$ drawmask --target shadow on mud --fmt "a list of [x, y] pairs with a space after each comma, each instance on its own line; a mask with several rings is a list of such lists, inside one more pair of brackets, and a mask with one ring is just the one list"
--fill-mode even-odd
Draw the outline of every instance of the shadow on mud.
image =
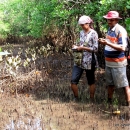
[[[84, 130], [103, 128], [110, 129], [117, 127], [123, 127], [120, 125], [129, 125], [127, 122], [130, 120], [129, 111], [128, 111], [121, 107], [125, 104], [125, 95], [123, 89], [116, 89], [114, 94], [113, 101], [113, 107], [108, 106], [107, 101], [107, 91], [105, 83], [104, 69], [99, 69], [96, 73], [96, 84], [95, 103], [91, 104], [89, 100], [89, 92], [87, 83], [87, 79], [85, 78], [85, 74], [84, 72], [78, 85], [79, 93], [79, 102], [75, 102], [73, 99], [73, 95], [72, 91], [70, 87], [71, 73], [72, 71], [73, 61], [72, 57], [64, 54], [57, 54], [47, 58], [37, 59], [35, 65], [32, 64], [31, 67], [25, 70], [22, 66], [19, 71], [19, 75], [15, 78], [3, 79], [1, 85], [1, 89], [7, 94], [16, 96], [20, 94], [26, 95], [26, 97], [32, 96], [34, 101], [40, 102], [40, 107], [42, 107], [41, 113], [44, 113], [47, 118], [47, 122], [56, 122], [60, 128], [66, 125], [66, 130], [74, 129], [75, 130], [79, 129]], [[121, 112], [121, 114], [113, 114], [113, 111], [117, 110], [118, 108]], [[115, 120], [115, 124], [111, 123]], [[9, 87], [5, 88], [5, 85]], [[129, 72], [128, 75], [129, 77]]]

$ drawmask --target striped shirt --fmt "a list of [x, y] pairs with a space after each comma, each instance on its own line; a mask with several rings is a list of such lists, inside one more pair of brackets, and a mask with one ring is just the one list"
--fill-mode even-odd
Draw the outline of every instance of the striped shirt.
[[[126, 59], [124, 51], [119, 51], [107, 45], [106, 44], [104, 52], [105, 56], [105, 58], [106, 66], [111, 67], [123, 67], [127, 65], [127, 59]], [[116, 44], [121, 45], [125, 47], [127, 46], [127, 33], [126, 31], [121, 25], [117, 24], [111, 29], [109, 27], [106, 37], [107, 42], [109, 42], [113, 44]]]

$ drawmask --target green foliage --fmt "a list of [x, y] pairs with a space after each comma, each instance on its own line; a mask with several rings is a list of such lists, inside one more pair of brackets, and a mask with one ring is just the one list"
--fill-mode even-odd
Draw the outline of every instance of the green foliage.
[[130, 18], [127, 18], [125, 21], [126, 25], [126, 29], [129, 35], [130, 35]]
[[6, 35], [7, 32], [9, 32], [9, 25], [6, 21], [5, 23], [3, 19], [4, 19], [4, 11], [3, 13], [0, 9], [0, 20], [1, 18], [0, 23], [0, 37], [4, 37], [2, 36]]
[[[130, 35], [130, 18], [128, 18], [130, 17], [126, 18], [125, 22], [127, 31], [128, 31], [129, 37]], [[127, 3], [125, 10], [126, 13], [126, 11], [130, 12], [130, 1], [125, 2]]]
[[41, 37], [41, 36], [49, 34], [50, 32], [54, 32], [58, 30], [62, 32], [63, 30], [65, 35], [67, 33], [71, 35], [78, 32], [77, 27], [77, 21], [79, 17], [80, 16], [84, 14], [89, 15], [93, 19], [95, 23], [95, 27], [99, 29], [103, 32], [106, 30], [107, 26], [106, 22], [103, 18], [103, 14], [104, 15], [110, 10], [116, 10], [120, 12], [122, 19], [123, 17], [122, 24], [127, 27], [128, 32], [130, 32], [129, 24], [130, 24], [129, 20], [130, 8], [130, 1], [122, 0], [118, 0], [118, 5], [116, 0], [98, 0], [92, 1], [94, 0], [84, 1], [71, 1], [63, 0], [65, 1], [55, 0], [24, 0], [7, 0], [9, 1], [5, 1], [1, 2], [0, 7], [0, 16], [1, 20], [0, 25], [0, 31], [1, 35], [12, 34], [10, 35], [26, 36], [28, 35], [36, 37]]

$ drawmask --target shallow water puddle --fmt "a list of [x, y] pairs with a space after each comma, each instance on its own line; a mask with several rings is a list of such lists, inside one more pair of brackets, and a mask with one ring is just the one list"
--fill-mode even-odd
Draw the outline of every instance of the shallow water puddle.
[[130, 128], [130, 121], [127, 121], [119, 120], [117, 116], [111, 116], [107, 114], [104, 114], [98, 111], [94, 108], [89, 105], [80, 104], [72, 103], [58, 103], [50, 102], [49, 104], [45, 104], [47, 103], [40, 101], [42, 102], [36, 103], [38, 108], [40, 104], [41, 107], [41, 111], [39, 108], [39, 113], [43, 113], [42, 114], [40, 118], [26, 118], [24, 117], [15, 121], [9, 121], [11, 122], [7, 125], [6, 126], [5, 130], [19, 130], [17, 129], [24, 130], [111, 130], [129, 130]]

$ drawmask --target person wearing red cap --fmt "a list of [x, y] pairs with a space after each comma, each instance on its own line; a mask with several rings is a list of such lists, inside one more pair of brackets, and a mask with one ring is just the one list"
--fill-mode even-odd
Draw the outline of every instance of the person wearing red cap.
[[72, 48], [73, 49], [75, 50], [75, 48], [77, 52], [76, 53], [75, 51], [76, 55], [74, 58], [74, 64], [72, 72], [71, 84], [71, 88], [74, 94], [75, 99], [78, 100], [78, 89], [77, 85], [84, 70], [85, 70], [90, 92], [90, 99], [92, 103], [94, 101], [95, 85], [95, 76], [94, 71], [95, 73], [95, 67], [97, 64], [96, 55], [93, 53], [96, 52], [98, 49], [98, 36], [97, 32], [93, 29], [92, 25], [93, 21], [92, 20], [89, 16], [84, 15], [79, 18], [78, 24], [81, 26], [82, 30], [80, 33], [80, 39], [79, 43], [76, 44], [78, 45], [73, 45]]
[[110, 11], [106, 14], [108, 15], [102, 16], [106, 19], [109, 26], [108, 33], [107, 31], [106, 37], [105, 39], [101, 38], [99, 38], [99, 42], [104, 45], [105, 45], [104, 56], [105, 54], [105, 60], [106, 68], [105, 66], [106, 83], [108, 87], [108, 102], [111, 103], [112, 103], [112, 99], [115, 86], [118, 88], [122, 88], [123, 87], [125, 91], [127, 103], [130, 109], [130, 89], [126, 73], [127, 58], [126, 60], [125, 54], [124, 52], [127, 46], [127, 33], [125, 29], [125, 28], [118, 24], [119, 19], [123, 19], [120, 17], [119, 18], [119, 13], [116, 11]]

